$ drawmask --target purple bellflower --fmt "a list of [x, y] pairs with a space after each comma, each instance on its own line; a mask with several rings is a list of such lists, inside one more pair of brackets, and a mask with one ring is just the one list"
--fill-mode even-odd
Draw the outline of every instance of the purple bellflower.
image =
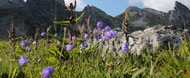
[[107, 32], [107, 39], [112, 39], [112, 32]]
[[27, 49], [26, 47], [26, 51], [30, 52], [31, 50], [32, 49], [28, 47]]
[[22, 47], [25, 47], [29, 45], [30, 43], [30, 41], [22, 41], [21, 44]]
[[22, 56], [21, 57], [18, 61], [19, 61], [19, 65], [21, 66], [25, 65], [29, 63], [29, 60], [25, 58]]
[[84, 38], [85, 40], [89, 40], [89, 35], [87, 34], [85, 34]]
[[72, 40], [74, 42], [76, 42], [76, 39], [73, 35]]
[[75, 47], [73, 45], [67, 44], [66, 46], [66, 50], [69, 51], [70, 51]]
[[111, 31], [111, 27], [110, 26], [106, 26], [105, 29], [105, 31], [109, 31], [107, 32]]
[[47, 36], [46, 35], [46, 32], [42, 32], [41, 35], [43, 37]]
[[100, 20], [97, 24], [97, 25], [98, 28], [102, 28], [103, 26], [103, 22], [101, 21]]
[[48, 67], [46, 68], [42, 71], [43, 77], [44, 78], [50, 78], [54, 72], [54, 68], [52, 67]]
[[122, 52], [124, 53], [128, 53], [129, 52], [129, 48], [127, 44], [124, 44], [122, 48]]

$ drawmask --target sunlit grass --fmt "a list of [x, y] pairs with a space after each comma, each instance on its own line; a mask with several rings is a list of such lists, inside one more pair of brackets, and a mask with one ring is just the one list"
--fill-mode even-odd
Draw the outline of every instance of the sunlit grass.
[[[114, 52], [108, 53], [104, 56], [102, 56], [102, 51], [97, 50], [97, 47], [92, 47], [86, 50], [82, 53], [81, 54], [80, 49], [79, 42], [82, 42], [82, 39], [78, 38], [78, 43], [75, 43], [75, 47], [71, 52], [67, 52], [64, 47], [62, 54], [64, 55], [60, 59], [60, 54], [57, 52], [60, 52], [61, 47], [56, 46], [56, 41], [60, 41], [56, 39], [51, 39], [49, 44], [46, 40], [43, 40], [43, 39], [39, 41], [39, 45], [37, 50], [34, 50], [35, 45], [31, 44], [28, 47], [32, 48], [32, 52], [27, 52], [24, 47], [23, 49], [21, 46], [21, 42], [19, 41], [17, 42], [16, 47], [16, 57], [13, 57], [12, 52], [13, 54], [13, 50], [9, 48], [9, 43], [5, 41], [0, 41], [0, 57], [2, 60], [0, 66], [0, 74], [2, 78], [10, 77], [25, 78], [39, 78], [43, 77], [41, 73], [43, 69], [50, 66], [55, 68], [55, 72], [54, 72], [52, 77], [55, 78], [106, 78], [104, 77], [111, 78], [109, 77], [116, 78], [123, 78], [127, 77], [129, 78], [133, 77], [142, 78], [169, 78], [174, 77], [180, 78], [189, 77], [190, 73], [190, 58], [189, 54], [190, 50], [189, 48], [190, 46], [190, 42], [185, 41], [183, 45], [180, 46], [180, 47], [173, 50], [169, 47], [169, 48], [160, 52], [152, 53], [151, 50], [144, 50], [144, 52], [141, 56], [137, 56], [129, 54], [125, 54], [122, 57], [116, 56]], [[19, 64], [18, 60], [20, 56], [24, 56], [26, 58], [30, 60], [30, 63], [24, 66], [19, 66]], [[38, 63], [38, 61], [41, 57], [42, 61]], [[66, 42], [67, 44], [69, 43], [68, 38]]]

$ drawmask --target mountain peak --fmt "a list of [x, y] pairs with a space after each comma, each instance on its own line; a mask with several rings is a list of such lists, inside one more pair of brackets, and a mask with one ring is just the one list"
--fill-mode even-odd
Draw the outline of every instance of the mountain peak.
[[176, 0], [174, 10], [170, 11], [169, 14], [169, 19], [172, 25], [176, 26], [177, 27], [184, 28], [185, 25], [187, 28], [190, 28], [189, 25], [190, 27], [190, 21], [189, 23], [190, 19], [190, 10], [187, 8], [189, 7], [187, 7], [183, 4], [177, 1]]
[[86, 10], [96, 10], [94, 9], [99, 10], [101, 9], [96, 8], [98, 7], [88, 5], [83, 9]]
[[180, 2], [176, 1], [175, 4], [174, 9], [177, 10], [175, 9], [180, 9], [183, 10], [181, 9], [189, 10], [188, 7], [187, 7], [183, 4]]

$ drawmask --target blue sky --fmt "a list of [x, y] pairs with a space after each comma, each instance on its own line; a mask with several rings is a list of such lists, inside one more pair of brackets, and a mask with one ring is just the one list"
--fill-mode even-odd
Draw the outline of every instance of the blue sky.
[[[108, 14], [112, 16], [114, 16], [118, 15], [122, 13], [126, 10], [127, 7], [132, 6], [130, 5], [128, 0], [84, 0], [85, 2], [86, 3], [90, 5], [96, 6], [97, 7], [104, 11]], [[140, 5], [137, 5], [137, 6], [142, 8], [144, 6], [142, 5], [138, 4]]]
[[[112, 16], [116, 16], [122, 13], [126, 10], [126, 8], [133, 5], [134, 4], [129, 4], [130, 0], [76, 0], [78, 1], [78, 5], [79, 5], [77, 9], [79, 11], [83, 10], [83, 8], [87, 5], [89, 4], [91, 6], [95, 6], [100, 9], [104, 11], [108, 14]], [[139, 4], [135, 5], [141, 8], [143, 8], [143, 5], [141, 3], [137, 3]], [[70, 3], [71, 2], [75, 0], [65, 0], [66, 4]], [[84, 4], [85, 6], [83, 6]]]
[[[112, 16], [116, 16], [122, 13], [126, 10], [127, 7], [132, 6], [136, 6], [140, 8], [144, 8], [144, 7], [148, 8], [152, 8], [160, 11], [167, 12], [170, 10], [173, 10], [174, 8], [175, 1], [178, 1], [184, 4], [190, 8], [190, 0], [77, 0], [78, 7], [77, 10], [82, 10], [85, 6], [89, 4], [90, 5], [91, 5], [95, 6], [104, 11], [108, 14]], [[75, 1], [73, 0], [65, 0], [65, 3], [68, 4], [71, 2]]]
[[[167, 12], [170, 10], [172, 10], [174, 7], [175, 1], [178, 1], [184, 4], [188, 7], [190, 8], [190, 0], [77, 0], [77, 11], [82, 11], [86, 5], [87, 7], [88, 3], [90, 6], [95, 6], [100, 9], [104, 11], [108, 14], [112, 16], [116, 16], [122, 13], [126, 10], [127, 7], [132, 6], [136, 6], [140, 8], [144, 8], [144, 7], [148, 8], [152, 8], [160, 11]], [[66, 5], [70, 3], [70, 2], [74, 2], [74, 0], [65, 0]]]

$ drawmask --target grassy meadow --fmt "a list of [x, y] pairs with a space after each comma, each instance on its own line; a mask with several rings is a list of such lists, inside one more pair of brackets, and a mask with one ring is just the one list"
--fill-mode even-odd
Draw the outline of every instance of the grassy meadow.
[[[22, 47], [21, 42], [24, 41], [33, 41], [30, 39], [21, 39], [17, 40], [15, 45], [10, 45], [8, 41], [0, 41], [0, 77], [3, 78], [42, 78], [43, 76], [42, 72], [45, 68], [49, 67], [53, 67], [54, 71], [51, 78], [182, 78], [186, 77], [186, 78], [190, 77], [190, 41], [184, 41], [184, 44], [178, 47], [173, 49], [168, 46], [170, 48], [163, 50], [165, 49], [158, 49], [159, 52], [153, 53], [149, 50], [145, 49], [143, 54], [139, 56], [133, 55], [129, 53], [124, 53], [122, 57], [116, 56], [114, 52], [107, 53], [105, 56], [102, 56], [102, 51], [96, 47], [89, 47], [88, 49], [84, 49], [81, 53], [80, 48], [80, 44], [84, 43], [86, 40], [80, 38], [76, 38], [76, 42], [69, 41], [68, 39], [63, 39], [59, 37], [53, 37], [47, 41], [47, 38], [42, 38], [39, 42], [35, 44], [31, 43], [25, 47]], [[19, 60], [22, 56], [30, 61], [28, 63], [22, 66], [19, 65]], [[71, 51], [67, 51], [66, 44], [73, 44], [74, 48]], [[31, 48], [31, 50], [27, 52], [26, 48]], [[57, 42], [61, 42], [58, 46]], [[53, 36], [50, 33], [49, 36]], [[37, 49], [35, 48], [37, 44]]]

